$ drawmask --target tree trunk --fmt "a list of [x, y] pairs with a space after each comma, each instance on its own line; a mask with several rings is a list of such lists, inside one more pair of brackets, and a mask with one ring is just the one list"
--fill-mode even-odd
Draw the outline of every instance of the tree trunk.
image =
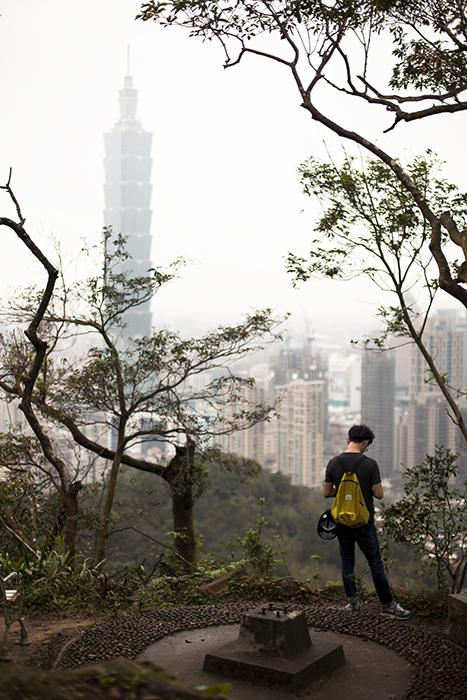
[[194, 521], [194, 503], [193, 490], [195, 475], [194, 457], [195, 453], [195, 442], [188, 437], [185, 446], [176, 446], [176, 453], [164, 471], [163, 477], [169, 485], [172, 499], [173, 529], [176, 534], [175, 539], [175, 549], [182, 566], [187, 573], [193, 570], [196, 560], [196, 543]]
[[71, 563], [76, 555], [76, 544], [78, 532], [79, 514], [79, 509], [78, 494], [82, 487], [82, 482], [78, 480], [69, 484], [65, 483], [60, 490], [61, 500], [60, 508], [56, 517], [55, 524], [46, 541], [44, 547], [44, 552], [49, 552], [53, 549], [56, 537], [63, 537], [65, 550], [69, 557]]
[[193, 509], [194, 505], [191, 485], [188, 485], [182, 489], [177, 488], [171, 491], [172, 502], [173, 528], [176, 534], [175, 541], [175, 549], [180, 558], [180, 562], [184, 569], [188, 574], [193, 569], [196, 562], [196, 544]]
[[78, 521], [79, 513], [78, 494], [82, 487], [81, 481], [75, 481], [70, 486], [68, 490], [63, 494], [64, 518], [63, 535], [65, 550], [72, 562], [76, 553], [76, 544], [78, 532]]
[[105, 497], [101, 522], [97, 537], [94, 565], [96, 566], [102, 562], [106, 556], [106, 545], [110, 524], [118, 477], [122, 453], [120, 449], [117, 449], [113, 460]]

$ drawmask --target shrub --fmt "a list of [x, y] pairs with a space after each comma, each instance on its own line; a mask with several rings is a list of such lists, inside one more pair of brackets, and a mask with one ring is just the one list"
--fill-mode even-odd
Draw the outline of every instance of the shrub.
[[403, 476], [404, 484], [404, 495], [399, 501], [383, 509], [383, 525], [385, 539], [392, 538], [395, 542], [409, 545], [422, 555], [423, 566], [432, 566], [436, 569], [438, 590], [449, 588], [451, 592], [461, 592], [467, 572], [467, 479], [460, 488], [452, 485], [457, 475], [457, 455], [448, 450], [437, 447], [434, 456], [427, 456], [422, 464], [406, 470]]

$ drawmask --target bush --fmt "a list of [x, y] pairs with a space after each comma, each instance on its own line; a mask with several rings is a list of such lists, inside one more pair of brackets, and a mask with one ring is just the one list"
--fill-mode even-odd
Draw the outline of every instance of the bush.
[[63, 548], [63, 541], [58, 537], [53, 549], [44, 553], [37, 559], [24, 555], [14, 560], [5, 555], [0, 557], [3, 576], [12, 571], [18, 571], [22, 576], [25, 605], [30, 611], [71, 613], [86, 610], [104, 612], [117, 612], [126, 610], [136, 605], [140, 611], [156, 607], [170, 607], [203, 604], [208, 599], [199, 586], [227, 573], [238, 566], [238, 561], [223, 566], [213, 561], [203, 561], [191, 575], [180, 575], [174, 570], [167, 568], [168, 573], [156, 577], [153, 570], [148, 572], [143, 565], [124, 567], [118, 571], [108, 572], [98, 567], [90, 567], [86, 559], [77, 555], [71, 563]]
[[257, 502], [261, 509], [261, 512], [255, 525], [248, 528], [244, 534], [236, 538], [243, 549], [245, 562], [250, 565], [254, 575], [264, 579], [271, 578], [274, 574], [276, 569], [276, 565], [284, 563], [284, 559], [280, 555], [281, 554], [273, 548], [273, 546], [264, 539], [264, 533], [269, 524], [268, 520], [264, 516], [263, 509], [266, 499], [260, 498]]
[[383, 524], [385, 540], [391, 538], [396, 542], [409, 545], [421, 555], [423, 567], [434, 567], [437, 575], [438, 590], [442, 591], [449, 588], [451, 592], [460, 592], [463, 587], [467, 571], [467, 479], [458, 489], [452, 485], [457, 475], [457, 455], [448, 450], [437, 447], [434, 456], [428, 455], [422, 464], [406, 470], [403, 476], [404, 484], [404, 495], [399, 501], [383, 509]]

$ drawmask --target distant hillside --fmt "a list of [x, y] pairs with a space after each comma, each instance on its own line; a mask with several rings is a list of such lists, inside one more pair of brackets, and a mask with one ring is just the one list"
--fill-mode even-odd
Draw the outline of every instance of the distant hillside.
[[[337, 541], [324, 542], [315, 534], [318, 517], [332, 503], [322, 497], [320, 491], [292, 485], [287, 477], [279, 473], [273, 474], [263, 470], [258, 476], [245, 479], [221, 465], [213, 465], [209, 471], [209, 488], [195, 506], [195, 523], [200, 535], [200, 558], [214, 558], [225, 562], [242, 558], [243, 552], [237, 540], [248, 528], [254, 526], [262, 512], [267, 519], [266, 538], [285, 559], [285, 564], [277, 567], [278, 575], [290, 574], [300, 579], [315, 579], [318, 586], [330, 580], [340, 581], [340, 564]], [[140, 564], [144, 559], [146, 567], [151, 567], [163, 552], [166, 562], [170, 551], [155, 541], [171, 545], [171, 506], [168, 489], [161, 478], [129, 468], [123, 468], [119, 482], [112, 528], [114, 532], [109, 539], [109, 558], [117, 567], [126, 564]], [[419, 573], [414, 573], [418, 566], [411, 551], [401, 545], [391, 545], [391, 555], [394, 561], [389, 575], [394, 585], [401, 585], [408, 579], [421, 581]], [[358, 572], [372, 589], [366, 562], [357, 550]], [[82, 549], [91, 541], [83, 523]], [[88, 498], [88, 504], [95, 503], [95, 495]], [[259, 499], [266, 499], [263, 508], [258, 505]]]
[[[308, 557], [319, 554], [323, 563], [332, 567], [332, 578], [338, 578], [338, 556], [336, 542], [323, 542], [316, 534], [316, 524], [319, 516], [329, 505], [318, 492], [305, 487], [292, 486], [287, 476], [262, 471], [257, 477], [241, 480], [236, 473], [220, 466], [211, 466], [209, 473], [210, 487], [197, 503], [195, 509], [195, 522], [201, 538], [201, 557], [211, 556], [226, 561], [242, 557], [242, 550], [236, 539], [257, 522], [262, 511], [269, 523], [266, 531], [268, 540], [278, 549], [285, 551], [286, 569], [280, 566], [280, 573], [289, 573], [304, 578], [310, 577], [319, 565]], [[109, 537], [110, 550], [119, 564], [139, 563], [145, 558], [149, 566], [165, 549], [133, 529], [138, 530], [166, 544], [171, 543], [171, 509], [168, 490], [162, 480], [149, 474], [126, 468], [121, 473], [117, 495], [113, 530], [122, 530]], [[259, 499], [266, 499], [262, 509], [258, 504]]]

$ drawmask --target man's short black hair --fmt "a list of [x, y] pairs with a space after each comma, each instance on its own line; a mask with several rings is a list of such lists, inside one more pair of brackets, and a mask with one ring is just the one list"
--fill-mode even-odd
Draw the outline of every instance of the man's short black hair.
[[375, 436], [373, 432], [368, 426], [364, 425], [353, 425], [348, 432], [348, 437], [352, 442], [361, 443], [364, 441], [368, 441], [370, 445], [374, 441]]

